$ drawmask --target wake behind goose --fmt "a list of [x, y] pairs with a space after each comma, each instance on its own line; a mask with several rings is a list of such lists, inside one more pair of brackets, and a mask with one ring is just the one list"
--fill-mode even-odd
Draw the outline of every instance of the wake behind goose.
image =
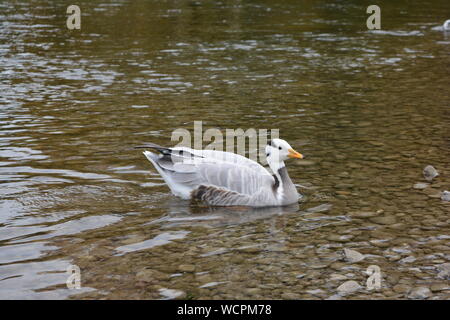
[[302, 159], [303, 155], [294, 150], [284, 139], [271, 139], [265, 149], [267, 162], [272, 171], [273, 175], [257, 162], [237, 154], [213, 150], [198, 150], [185, 147], [166, 148], [152, 143], [139, 147], [157, 150], [160, 154], [147, 151], [143, 152], [165, 181], [173, 194], [184, 199], [193, 199], [201, 201], [211, 206], [248, 206], [255, 207], [284, 206], [299, 202], [299, 194], [288, 174], [284, 161], [290, 158]]

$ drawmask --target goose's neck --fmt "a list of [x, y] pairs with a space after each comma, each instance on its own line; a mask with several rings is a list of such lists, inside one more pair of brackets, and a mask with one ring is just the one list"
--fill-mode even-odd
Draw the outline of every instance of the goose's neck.
[[283, 168], [285, 168], [285, 165], [283, 161], [271, 161], [270, 157], [269, 159], [268, 157], [267, 161], [273, 173], [273, 174], [277, 176], [277, 178], [281, 180], [280, 171]]
[[282, 194], [284, 188], [284, 184], [286, 181], [286, 175], [288, 178], [287, 171], [285, 165], [283, 161], [271, 161], [271, 159], [268, 159], [269, 166], [272, 170], [275, 181], [274, 185], [273, 186], [274, 191], [278, 194]]
[[283, 161], [279, 162], [269, 162], [269, 165], [274, 174], [275, 182], [273, 186], [274, 191], [281, 197], [285, 196], [289, 193], [297, 194], [297, 191], [292, 181], [289, 176], [287, 169]]
[[281, 204], [292, 203], [298, 201], [299, 195], [295, 186], [290, 178], [286, 167], [283, 161], [272, 161], [268, 156], [268, 163], [273, 173], [274, 180], [273, 190], [276, 197], [280, 202]]
[[282, 186], [284, 188], [288, 188], [292, 185], [293, 185], [292, 181], [289, 176], [288, 173], [287, 168], [284, 166], [282, 166], [275, 174], [275, 175], [279, 181], [281, 187]]

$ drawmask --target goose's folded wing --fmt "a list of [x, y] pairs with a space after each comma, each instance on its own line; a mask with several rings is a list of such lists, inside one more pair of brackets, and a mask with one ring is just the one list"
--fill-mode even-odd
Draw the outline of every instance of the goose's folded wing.
[[204, 159], [209, 160], [213, 162], [217, 161], [222, 163], [224, 162], [250, 168], [264, 175], [272, 176], [266, 169], [257, 162], [238, 154], [223, 151], [213, 150], [198, 150], [185, 147], [176, 147], [170, 149], [174, 152], [180, 152], [184, 153], [184, 156], [191, 156], [195, 158], [200, 158]]
[[243, 166], [235, 163], [221, 162], [216, 160], [212, 161], [209, 159], [198, 159], [196, 158], [179, 162], [174, 162], [169, 159], [162, 158], [158, 161], [158, 165], [163, 169], [173, 182], [187, 187], [196, 188], [201, 185], [213, 186], [226, 189], [240, 194], [251, 195], [259, 192], [264, 188], [270, 190], [275, 181], [273, 177], [267, 173], [262, 173], [249, 167]]
[[199, 172], [203, 181], [205, 181], [201, 184], [212, 185], [218, 187], [226, 188], [228, 190], [247, 195], [253, 195], [265, 188], [270, 190], [275, 181], [273, 177], [269, 174], [263, 173], [250, 167], [240, 165], [231, 163], [225, 163], [213, 164], [205, 163], [198, 166]]

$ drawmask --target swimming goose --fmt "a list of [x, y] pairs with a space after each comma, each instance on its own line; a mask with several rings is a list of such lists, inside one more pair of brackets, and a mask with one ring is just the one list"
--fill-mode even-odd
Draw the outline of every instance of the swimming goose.
[[169, 148], [150, 143], [137, 148], [149, 148], [159, 151], [159, 155], [149, 151], [143, 151], [144, 154], [157, 170], [169, 187], [173, 194], [182, 198], [199, 200], [210, 206], [249, 206], [253, 207], [284, 206], [298, 202], [299, 195], [287, 172], [284, 161], [290, 158], [302, 159], [303, 155], [294, 150], [284, 139], [271, 139], [265, 148], [267, 162], [273, 173], [273, 176], [262, 166], [256, 162], [238, 154], [213, 150], [200, 150], [183, 147]]

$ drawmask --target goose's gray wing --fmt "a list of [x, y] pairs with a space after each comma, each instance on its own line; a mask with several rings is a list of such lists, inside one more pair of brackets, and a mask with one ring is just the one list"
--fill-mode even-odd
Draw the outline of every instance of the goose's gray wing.
[[186, 159], [202, 159], [214, 162], [225, 162], [250, 168], [258, 172], [263, 175], [271, 175], [264, 167], [257, 162], [241, 155], [229, 152], [214, 150], [204, 149], [206, 150], [199, 150], [181, 146], [177, 147], [163, 147], [153, 143], [147, 143], [144, 145], [135, 147], [138, 148], [150, 148], [158, 150], [163, 155], [172, 157], [172, 160], [176, 162], [183, 161]]
[[171, 189], [176, 194], [186, 198], [192, 196], [199, 187], [209, 187], [208, 192], [202, 194], [201, 200], [213, 205], [247, 205], [251, 206], [258, 205], [276, 205], [276, 199], [273, 190], [275, 180], [267, 171], [262, 172], [240, 164], [221, 161], [216, 159], [195, 157], [191, 158], [185, 158], [181, 161], [175, 161], [176, 157], [170, 156], [164, 156], [155, 158], [153, 153], [148, 152], [143, 153], [152, 161]]
[[270, 175], [270, 173], [261, 165], [257, 162], [238, 154], [222, 151], [204, 149], [206, 150], [198, 150], [185, 147], [175, 147], [169, 149], [175, 152], [184, 152], [184, 155], [191, 155], [195, 157], [206, 159], [215, 160], [222, 162], [232, 163], [241, 166], [247, 167], [252, 169], [263, 174]]
[[213, 161], [209, 159], [195, 159], [191, 160], [186, 160], [182, 162], [172, 162], [163, 160], [157, 163], [166, 170], [174, 182], [180, 183], [194, 187], [201, 185], [211, 185], [228, 189], [228, 190], [244, 194], [251, 195], [257, 192], [264, 186], [270, 187], [275, 182], [273, 177], [266, 174], [262, 174], [258, 171], [252, 169], [238, 164], [225, 162]]
[[202, 201], [209, 205], [216, 206], [231, 206], [235, 205], [248, 206], [269, 206], [278, 204], [274, 187], [275, 180], [272, 176], [259, 173], [259, 172], [249, 168], [227, 163], [215, 164], [205, 163], [197, 166], [202, 182], [191, 193], [191, 197]]

